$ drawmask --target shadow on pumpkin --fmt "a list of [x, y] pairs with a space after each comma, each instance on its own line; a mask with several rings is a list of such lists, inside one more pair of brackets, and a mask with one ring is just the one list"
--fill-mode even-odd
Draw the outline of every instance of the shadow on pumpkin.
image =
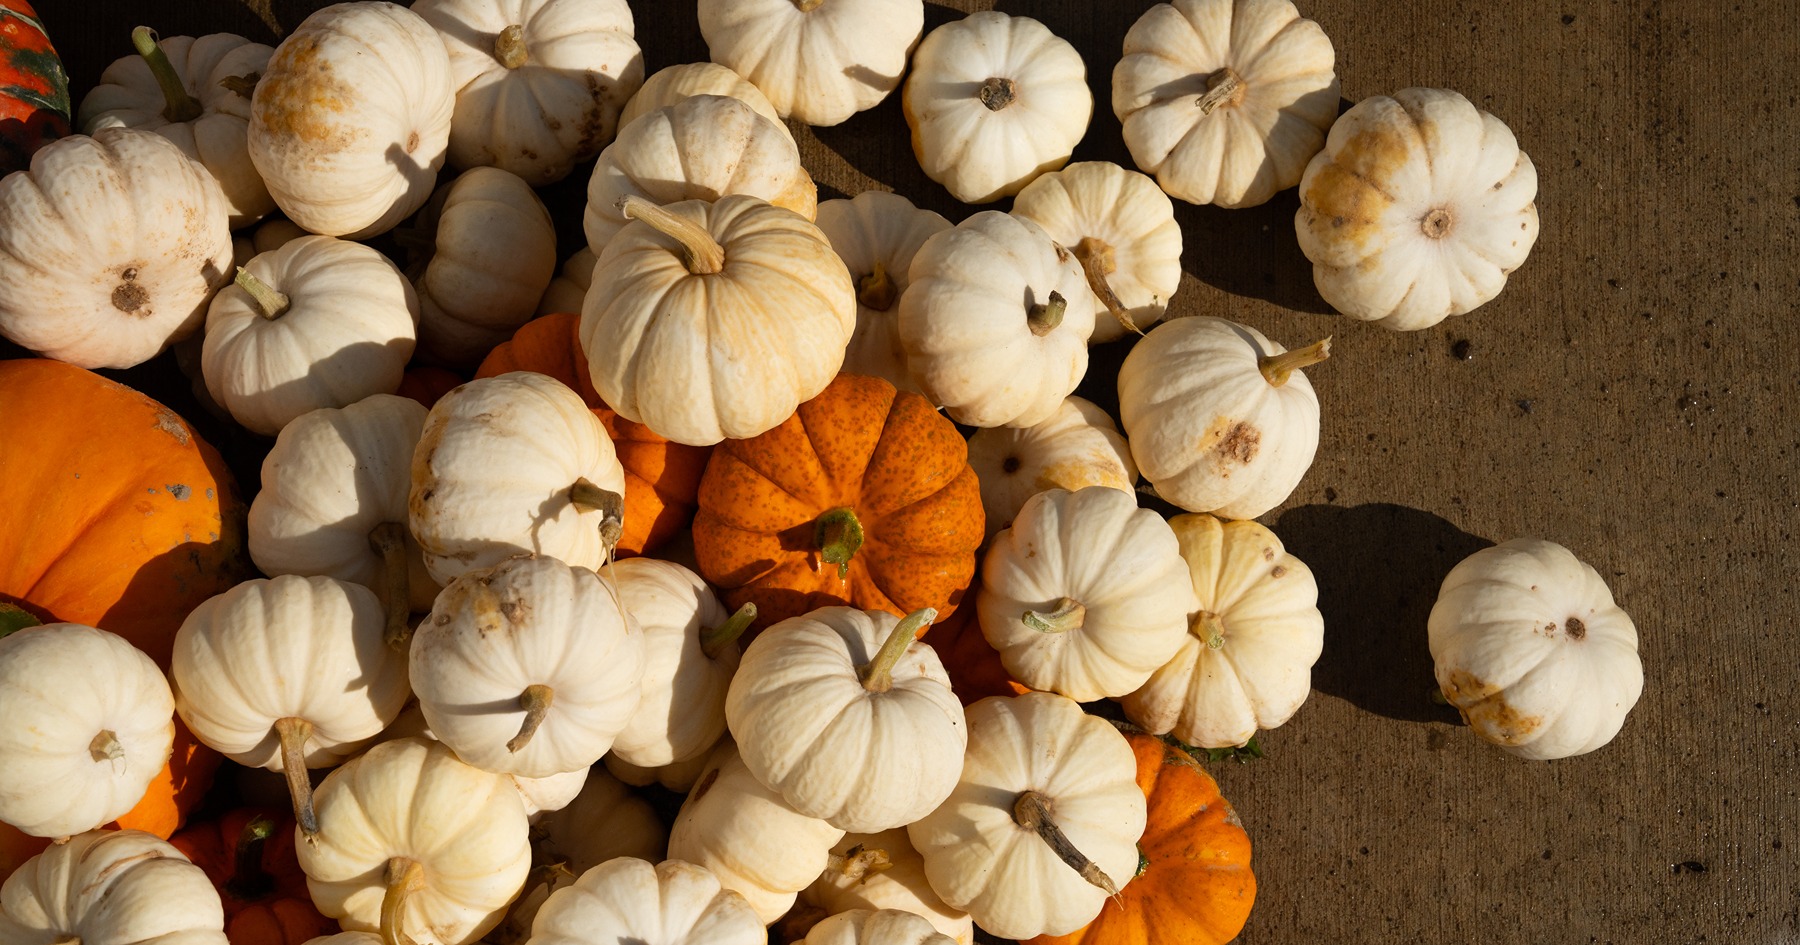
[[1385, 502], [1345, 508], [1328, 505], [1307, 505], [1283, 513], [1273, 528], [1288, 550], [1311, 568], [1319, 585], [1319, 607], [1326, 624], [1324, 650], [1312, 673], [1313, 689], [1346, 699], [1364, 710], [1393, 719], [1416, 722], [1457, 722], [1455, 710], [1429, 701], [1435, 683], [1427, 637], [1427, 620], [1444, 577], [1459, 561], [1494, 542], [1465, 532], [1437, 515]]

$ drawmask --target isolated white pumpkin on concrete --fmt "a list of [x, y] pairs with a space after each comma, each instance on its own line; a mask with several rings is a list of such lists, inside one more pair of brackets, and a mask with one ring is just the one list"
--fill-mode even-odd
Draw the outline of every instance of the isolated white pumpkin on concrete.
[[925, 12], [923, 0], [699, 0], [698, 24], [712, 59], [742, 75], [764, 92], [780, 114], [814, 126], [834, 126], [879, 103], [898, 87], [910, 53], [922, 33]]
[[816, 222], [850, 272], [857, 289], [857, 326], [845, 354], [843, 372], [884, 378], [901, 390], [920, 392], [906, 365], [906, 353], [899, 334], [898, 303], [910, 282], [910, 266], [918, 250], [928, 238], [951, 227], [949, 221], [933, 211], [921, 209], [899, 194], [870, 190], [851, 198], [820, 202]]
[[621, 130], [636, 119], [696, 95], [720, 95], [740, 99], [791, 137], [782, 116], [760, 89], [729, 68], [712, 62], [695, 62], [668, 66], [651, 75], [626, 105], [620, 116], [618, 126]]
[[769, 940], [764, 924], [742, 895], [722, 886], [719, 878], [706, 868], [674, 858], [656, 864], [634, 857], [619, 857], [583, 872], [575, 883], [552, 894], [539, 911], [530, 941], [535, 945], [587, 945], [616, 942], [643, 945], [763, 945]]
[[1124, 436], [1105, 412], [1088, 400], [1070, 395], [1048, 419], [1028, 427], [979, 428], [969, 439], [969, 464], [978, 476], [989, 537], [1010, 525], [1029, 497], [1051, 489], [1079, 490], [1089, 486], [1104, 486], [1135, 495], [1137, 470]]
[[227, 945], [221, 897], [204, 871], [186, 858], [177, 848], [147, 832], [128, 830], [92, 830], [51, 846], [19, 867], [0, 887], [0, 929], [9, 945], [82, 945]]

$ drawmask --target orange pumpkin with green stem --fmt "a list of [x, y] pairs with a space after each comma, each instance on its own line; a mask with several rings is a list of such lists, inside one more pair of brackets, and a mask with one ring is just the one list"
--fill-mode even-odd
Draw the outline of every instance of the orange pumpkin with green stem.
[[219, 892], [225, 916], [225, 933], [232, 945], [300, 945], [314, 938], [336, 932], [339, 924], [317, 912], [311, 901], [305, 874], [301, 871], [294, 849], [295, 826], [292, 817], [286, 813], [245, 808], [231, 811], [214, 821], [189, 827], [170, 838], [170, 842], [204, 871]]

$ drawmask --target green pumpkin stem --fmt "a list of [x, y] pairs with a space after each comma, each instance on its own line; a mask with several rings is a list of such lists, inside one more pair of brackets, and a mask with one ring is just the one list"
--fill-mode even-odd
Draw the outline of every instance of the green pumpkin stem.
[[1054, 822], [1054, 805], [1052, 799], [1039, 791], [1025, 791], [1018, 794], [1013, 807], [1013, 819], [1018, 826], [1036, 833], [1051, 849], [1058, 858], [1077, 872], [1084, 880], [1106, 892], [1108, 896], [1117, 896], [1120, 890], [1099, 866], [1078, 850]]
[[888, 692], [893, 686], [893, 669], [915, 641], [921, 628], [929, 626], [938, 614], [934, 608], [922, 608], [896, 623], [873, 660], [858, 668], [858, 675], [866, 692]]
[[1107, 276], [1116, 270], [1112, 247], [1105, 242], [1091, 237], [1085, 237], [1073, 248], [1072, 253], [1080, 263], [1090, 288], [1117, 322], [1128, 332], [1143, 335], [1142, 330], [1137, 327], [1110, 284]]
[[155, 31], [145, 25], [133, 29], [132, 40], [135, 50], [146, 62], [163, 93], [166, 105], [162, 115], [169, 121], [175, 123], [191, 121], [200, 117], [204, 110], [201, 104], [188, 93], [167, 55], [161, 48]]
[[704, 226], [689, 220], [636, 195], [628, 195], [617, 201], [617, 206], [627, 219], [641, 221], [677, 243], [677, 252], [688, 271], [694, 275], [715, 274], [722, 271], [725, 259], [724, 249]]
[[857, 281], [857, 299], [859, 304], [874, 311], [886, 312], [891, 309], [898, 296], [897, 288], [883, 265], [877, 261], [871, 273]]
[[406, 527], [403, 523], [385, 522], [376, 526], [369, 534], [370, 546], [381, 556], [383, 564], [383, 591], [385, 595], [386, 617], [385, 641], [391, 647], [402, 651], [410, 646], [411, 630], [409, 623], [410, 609], [410, 570], [405, 543]]
[[519, 698], [519, 705], [527, 712], [517, 734], [505, 744], [509, 753], [515, 753], [527, 745], [544, 720], [554, 701], [554, 691], [550, 686], [539, 684], [526, 686]]
[[1258, 361], [1259, 370], [1271, 386], [1282, 387], [1289, 381], [1293, 371], [1320, 363], [1329, 358], [1331, 337], [1328, 337], [1307, 347], [1288, 351], [1279, 354], [1262, 356]]
[[815, 522], [814, 542], [824, 563], [837, 565], [840, 579], [847, 576], [851, 560], [864, 542], [865, 533], [853, 508], [841, 507], [822, 513]]
[[1058, 291], [1052, 290], [1049, 294], [1047, 301], [1031, 305], [1027, 311], [1027, 320], [1029, 329], [1034, 336], [1042, 337], [1053, 331], [1061, 324], [1067, 308], [1067, 301]]
[[424, 888], [425, 882], [423, 867], [419, 862], [406, 857], [396, 856], [387, 861], [384, 879], [385, 890], [380, 913], [380, 934], [384, 945], [414, 945], [414, 940], [401, 929], [406, 901], [411, 894]]
[[746, 602], [722, 624], [717, 627], [703, 629], [700, 635], [700, 643], [703, 654], [709, 659], [718, 659], [721, 653], [744, 633], [757, 617], [758, 611], [755, 602]]
[[33, 614], [18, 606], [7, 602], [0, 602], [0, 638], [4, 638], [14, 632], [42, 625], [41, 621]]
[[1041, 633], [1058, 633], [1081, 629], [1085, 619], [1086, 609], [1083, 604], [1069, 597], [1064, 597], [1056, 601], [1053, 610], [1047, 614], [1028, 609], [1022, 616], [1020, 621], [1029, 628]]
[[283, 717], [273, 724], [278, 737], [284, 772], [288, 785], [296, 821], [305, 835], [310, 838], [318, 833], [318, 824], [313, 805], [313, 793], [305, 758], [305, 745], [314, 732], [310, 721], [295, 717]]
[[516, 24], [508, 26], [499, 33], [494, 44], [493, 55], [507, 70], [516, 70], [528, 61], [528, 51], [523, 38], [523, 26]]
[[290, 298], [256, 277], [245, 268], [240, 266], [236, 269], [235, 284], [250, 294], [263, 318], [273, 321], [279, 318], [287, 312], [291, 305]]
[[279, 826], [273, 818], [259, 815], [246, 823], [240, 832], [235, 845], [233, 873], [223, 889], [231, 897], [240, 901], [257, 900], [274, 890], [274, 879], [263, 866], [263, 854], [267, 841]]

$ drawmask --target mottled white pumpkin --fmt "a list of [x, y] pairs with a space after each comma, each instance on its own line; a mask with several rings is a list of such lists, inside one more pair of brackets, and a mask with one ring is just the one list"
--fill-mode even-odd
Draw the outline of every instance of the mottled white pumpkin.
[[544, 291], [537, 305], [536, 314], [540, 315], [556, 313], [581, 313], [586, 293], [591, 284], [596, 258], [592, 251], [583, 246], [572, 254], [562, 265], [559, 271]]
[[626, 105], [619, 118], [618, 127], [622, 129], [636, 119], [695, 95], [721, 95], [740, 99], [791, 137], [782, 117], [761, 90], [730, 69], [713, 62], [695, 62], [668, 66], [651, 75]]
[[969, 464], [978, 477], [989, 537], [1011, 524], [1018, 511], [1031, 496], [1052, 489], [1078, 490], [1090, 486], [1103, 486], [1134, 494], [1137, 470], [1126, 441], [1107, 414], [1091, 402], [1071, 394], [1048, 419], [1026, 428], [1002, 427], [978, 429], [968, 440]]
[[93, 830], [53, 845], [18, 868], [0, 887], [0, 931], [8, 945], [126, 945], [227, 945], [221, 896], [203, 871], [169, 843], [139, 830]]
[[901, 390], [920, 392], [907, 368], [905, 349], [900, 340], [898, 303], [910, 281], [910, 268], [915, 254], [928, 238], [951, 227], [949, 221], [935, 212], [919, 208], [901, 195], [880, 191], [866, 191], [851, 199], [828, 200], [818, 205], [817, 224], [849, 270], [857, 288], [857, 326], [846, 351], [843, 372], [884, 378]]
[[531, 940], [534, 945], [588, 945], [615, 942], [643, 945], [764, 945], [769, 940], [763, 923], [742, 895], [721, 886], [720, 879], [707, 869], [675, 858], [656, 864], [633, 857], [619, 857], [584, 872], [573, 885], [553, 893], [538, 913]]
[[853, 910], [828, 917], [813, 927], [804, 940], [805, 945], [955, 945], [955, 940], [941, 933], [923, 917], [899, 910]]
[[726, 694], [740, 661], [741, 650], [737, 639], [756, 616], [753, 604], [734, 614], [727, 611], [701, 577], [682, 565], [638, 556], [613, 563], [610, 570], [626, 610], [642, 630], [645, 658], [641, 687], [642, 698], [627, 725], [612, 743], [612, 754], [624, 762], [649, 769], [704, 755], [726, 730]]
[[925, 875], [923, 860], [914, 848], [904, 827], [873, 834], [847, 834], [834, 846], [829, 864], [817, 880], [798, 895], [801, 906], [827, 916], [855, 910], [900, 910], [923, 917], [938, 931], [960, 945], [972, 945], [974, 938], [973, 922], [965, 912], [947, 907], [932, 889]]
[[741, 74], [766, 94], [779, 113], [809, 125], [833, 126], [879, 103], [898, 87], [910, 53], [923, 31], [924, 0], [699, 0], [698, 25], [713, 60]]

